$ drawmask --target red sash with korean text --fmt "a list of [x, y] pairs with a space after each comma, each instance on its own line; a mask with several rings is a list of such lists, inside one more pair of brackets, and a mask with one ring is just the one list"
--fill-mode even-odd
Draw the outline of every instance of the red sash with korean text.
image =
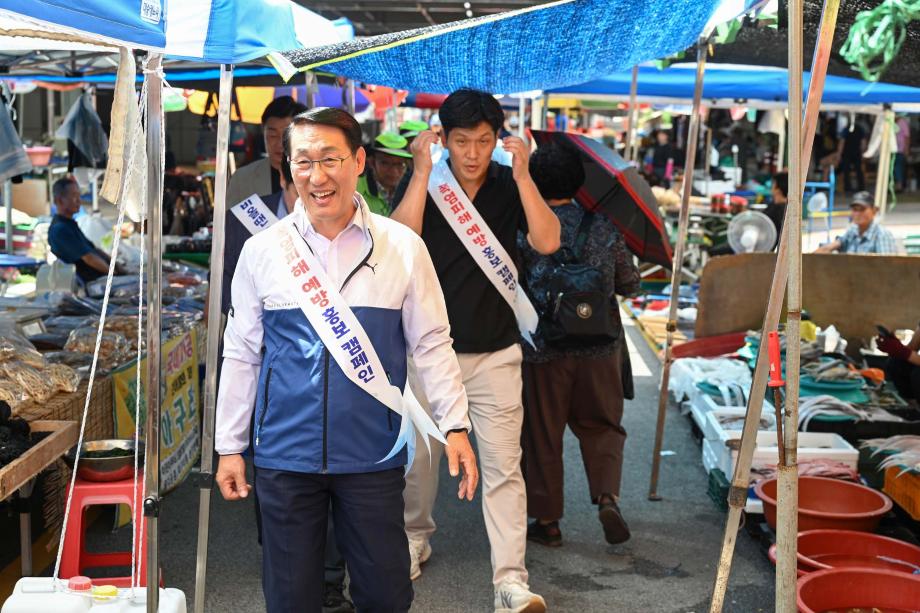
[[[420, 431], [427, 447], [429, 435], [440, 442], [447, 443], [431, 418], [421, 407], [407, 384], [404, 392], [390, 383], [377, 353], [361, 323], [337, 289], [329, 280], [324, 269], [299, 235], [296, 227], [289, 222], [275, 225], [281, 257], [276, 276], [289, 290], [290, 297], [294, 299], [339, 367], [352, 382], [402, 417], [398, 438], [392, 450], [380, 462], [390, 459], [405, 446], [410, 446], [410, 463], [416, 428]], [[365, 215], [364, 207], [359, 206], [356, 214]]]
[[433, 166], [428, 186], [428, 192], [450, 226], [481, 270], [513, 310], [522, 337], [532, 344], [531, 335], [537, 328], [539, 316], [520, 285], [516, 266], [509, 255], [460, 186], [446, 162], [443, 158]]

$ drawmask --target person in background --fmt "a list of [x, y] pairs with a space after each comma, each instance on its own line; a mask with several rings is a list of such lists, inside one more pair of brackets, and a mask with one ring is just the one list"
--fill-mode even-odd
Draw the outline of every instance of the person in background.
[[850, 206], [852, 222], [844, 234], [835, 240], [816, 249], [814, 253], [830, 253], [834, 252], [860, 254], [896, 254], [898, 250], [897, 242], [891, 232], [881, 226], [875, 218], [878, 209], [875, 205], [872, 195], [868, 192], [863, 191], [854, 195]]
[[[563, 515], [563, 436], [567, 425], [579, 440], [592, 503], [596, 505], [606, 542], [615, 544], [627, 541], [631, 533], [618, 505], [626, 433], [621, 424], [624, 406], [624, 376], [631, 378], [631, 372], [624, 372], [625, 339], [615, 295], [631, 296], [639, 292], [639, 272], [621, 234], [603, 213], [589, 214], [572, 199], [586, 178], [578, 153], [561, 146], [549, 144], [539, 147], [531, 156], [530, 171], [542, 195], [560, 221], [562, 229], [562, 248], [573, 254], [578, 263], [593, 267], [602, 273], [605, 293], [609, 298], [610, 317], [618, 329], [618, 339], [563, 348], [547, 340], [543, 322], [534, 337], [535, 348], [525, 344], [523, 370], [525, 419], [522, 433], [523, 469], [527, 491], [528, 515], [536, 519], [528, 526], [528, 539], [546, 546], [558, 546], [563, 543], [559, 522]], [[524, 266], [527, 291], [541, 315], [552, 311], [549, 280], [559, 256], [538, 254], [520, 234], [518, 240]], [[585, 215], [590, 215], [587, 227], [581, 227]]]
[[[76, 180], [69, 176], [57, 180], [51, 188], [56, 210], [48, 231], [48, 240], [51, 251], [60, 260], [66, 263], [75, 265], [77, 277], [85, 284], [107, 275], [111, 261], [109, 256], [97, 247], [87, 238], [73, 218], [79, 211], [81, 206], [80, 191]], [[122, 267], [116, 263], [115, 274], [124, 274]]]
[[670, 187], [670, 177], [667, 176], [668, 164], [668, 160], [674, 160], [675, 156], [675, 150], [670, 141], [669, 133], [666, 130], [660, 129], [655, 134], [656, 141], [652, 149], [652, 171], [662, 182], [665, 187]]
[[772, 177], [771, 196], [771, 202], [763, 212], [770, 218], [776, 228], [777, 236], [777, 242], [782, 231], [788, 197], [788, 172], [779, 172]]
[[253, 194], [273, 194], [281, 191], [281, 167], [284, 157], [282, 138], [284, 132], [294, 116], [307, 110], [306, 106], [296, 101], [291, 96], [281, 96], [269, 103], [263, 112], [261, 123], [267, 157], [255, 161], [238, 169], [231, 177], [227, 191], [226, 204], [228, 209], [241, 202]]
[[412, 141], [422, 132], [429, 129], [429, 124], [421, 120], [408, 120], [401, 123], [398, 127], [400, 135], [406, 139], [409, 145], [411, 145]]
[[390, 200], [406, 171], [412, 158], [412, 154], [408, 150], [408, 140], [403, 136], [389, 132], [384, 132], [377, 136], [370, 148], [365, 173], [358, 179], [357, 190], [364, 198], [372, 212], [380, 215], [389, 216], [391, 211], [390, 206]]
[[[839, 160], [838, 179], [843, 181], [845, 192], [850, 193], [857, 191], [862, 192], [865, 188], [865, 179], [862, 156], [866, 149], [867, 145], [866, 133], [859, 121], [854, 120], [853, 124], [841, 131], [838, 143], [837, 156]], [[851, 171], [856, 172], [856, 186], [854, 190], [851, 183]]]
[[894, 178], [896, 189], [903, 192], [907, 187], [907, 169], [909, 165], [909, 156], [911, 143], [910, 122], [906, 115], [900, 115], [896, 121], [897, 132], [896, 137], [898, 150], [895, 155], [894, 164]]
[[885, 368], [886, 378], [894, 384], [899, 394], [906, 399], [912, 399], [915, 403], [920, 402], [920, 352], [920, 326], [919, 324], [907, 346], [892, 334], [880, 334], [877, 340], [877, 345], [880, 350], [888, 354], [889, 358]]
[[[520, 465], [520, 436], [522, 424], [520, 333], [514, 308], [488, 277], [489, 262], [479, 257], [486, 230], [490, 230], [498, 247], [508, 254], [508, 278], [516, 275], [509, 270], [520, 265], [517, 232], [526, 232], [530, 244], [541, 253], [552, 253], [559, 248], [560, 222], [543, 200], [529, 172], [529, 146], [517, 136], [497, 141], [505, 116], [496, 98], [479, 90], [459, 89], [448, 96], [439, 110], [444, 132], [440, 138], [450, 156], [435, 163], [429, 150], [438, 138], [431, 130], [421, 133], [412, 144], [413, 171], [404, 178], [393, 200], [399, 203], [391, 216], [421, 236], [431, 255], [446, 300], [451, 333], [469, 400], [469, 412], [481, 456], [483, 483], [482, 508], [491, 549], [494, 610], [498, 613], [522, 612], [542, 613], [547, 605], [542, 597], [530, 591], [525, 563], [526, 541], [526, 492]], [[406, 520], [413, 579], [421, 574], [420, 566], [432, 555], [429, 540], [436, 527], [431, 515], [437, 491], [440, 448], [433, 445], [431, 460], [420, 443], [405, 486]], [[442, 213], [432, 194], [446, 194], [438, 185], [455, 184], [451, 196], [467, 221]], [[499, 142], [512, 157], [511, 167], [498, 164], [491, 157]], [[473, 211], [483, 220], [474, 224], [467, 222]]]

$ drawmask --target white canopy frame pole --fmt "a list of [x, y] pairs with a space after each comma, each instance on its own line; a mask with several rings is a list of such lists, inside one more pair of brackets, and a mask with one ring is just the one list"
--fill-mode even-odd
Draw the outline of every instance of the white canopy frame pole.
[[664, 360], [660, 385], [657, 421], [648, 499], [654, 501], [662, 500], [657, 491], [666, 412], [668, 401], [668, 389], [670, 370], [672, 362], [672, 349], [674, 333], [677, 329], [677, 314], [680, 284], [683, 271], [683, 261], [689, 222], [689, 204], [692, 188], [692, 182], [699, 134], [701, 101], [708, 43], [702, 36], [697, 42], [697, 65], [695, 87], [685, 160], [677, 238], [672, 262], [670, 303], [668, 320], [666, 326], [666, 339], [664, 351]]
[[210, 263], [209, 305], [207, 327], [207, 350], [201, 446], [201, 464], [199, 476], [199, 512], [194, 609], [195, 613], [204, 613], [205, 606], [210, 507], [211, 497], [214, 481], [213, 468], [219, 346], [222, 335], [222, 287], [224, 267], [226, 200], [228, 181], [228, 143], [229, 139], [231, 98], [233, 89], [233, 65], [221, 65], [220, 72], [215, 180], [212, 245]]
[[[722, 611], [741, 514], [747, 502], [750, 469], [769, 370], [767, 343], [761, 343], [755, 367], [738, 457], [728, 497], [729, 508], [719, 563], [710, 606], [710, 613], [718, 613]], [[825, 0], [821, 26], [812, 65], [810, 86], [803, 125], [804, 136], [800, 140], [801, 161], [810, 161], [814, 134], [817, 123], [840, 0]], [[798, 201], [798, 212], [787, 204], [783, 228], [779, 240], [774, 274], [762, 330], [765, 339], [767, 332], [777, 329], [789, 272], [789, 254], [794, 230], [800, 242], [801, 215], [801, 203], [807, 164], [799, 164], [799, 175], [789, 172], [795, 182], [788, 192]], [[796, 398], [798, 391], [798, 370], [794, 372]], [[792, 552], [793, 573], [795, 573], [795, 548]], [[790, 107], [794, 101], [790, 83]], [[795, 597], [795, 586], [793, 582], [792, 592], [793, 606]], [[797, 423], [793, 422], [792, 432], [797, 431]], [[777, 598], [788, 598], [777, 591]], [[778, 555], [790, 556], [786, 550]], [[800, 243], [796, 250], [800, 259]], [[791, 393], [787, 385], [787, 399]], [[797, 98], [801, 101], [801, 89]], [[786, 417], [784, 425], [791, 420]], [[793, 548], [797, 543], [793, 537]], [[784, 448], [790, 449], [784, 441]], [[777, 599], [776, 608], [780, 606]]]
[[624, 149], [624, 157], [629, 161], [638, 166], [637, 154], [638, 150], [638, 145], [637, 141], [638, 135], [638, 107], [637, 96], [639, 67], [637, 63], [632, 69], [630, 91], [628, 128], [626, 145]]
[[894, 112], [889, 105], [885, 105], [882, 115], [882, 139], [880, 145], [876, 184], [875, 203], [880, 209], [880, 219], [884, 220], [887, 210], [890, 182], [892, 147], [892, 141], [894, 137]]
[[147, 613], [157, 613], [159, 596], [158, 520], [160, 508], [159, 485], [159, 444], [160, 440], [159, 415], [161, 408], [161, 380], [162, 230], [163, 151], [164, 147], [162, 89], [162, 54], [149, 54], [146, 70], [148, 79], [146, 117], [147, 139], [147, 254], [149, 265], [147, 292], [147, 343], [146, 394], [147, 420], [145, 434], [146, 447], [144, 515], [147, 521], [146, 552]]

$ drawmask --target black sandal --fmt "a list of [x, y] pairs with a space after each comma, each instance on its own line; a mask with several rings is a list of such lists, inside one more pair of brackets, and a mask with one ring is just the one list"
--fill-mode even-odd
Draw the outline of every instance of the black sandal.
[[543, 524], [535, 520], [528, 525], [527, 534], [527, 539], [548, 547], [560, 547], [562, 544], [562, 536], [558, 521], [554, 521], [548, 524]]

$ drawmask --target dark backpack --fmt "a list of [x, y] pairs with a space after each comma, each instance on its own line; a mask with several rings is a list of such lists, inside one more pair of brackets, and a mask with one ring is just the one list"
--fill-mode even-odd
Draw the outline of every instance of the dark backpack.
[[598, 269], [581, 262], [582, 252], [587, 241], [589, 229], [595, 215], [587, 210], [578, 228], [573, 248], [564, 247], [552, 256], [555, 265], [548, 273], [544, 312], [540, 314], [540, 327], [547, 344], [556, 348], [575, 348], [606, 344], [618, 339], [620, 327], [618, 314], [613, 311], [609, 297], [606, 291], [603, 273]]

